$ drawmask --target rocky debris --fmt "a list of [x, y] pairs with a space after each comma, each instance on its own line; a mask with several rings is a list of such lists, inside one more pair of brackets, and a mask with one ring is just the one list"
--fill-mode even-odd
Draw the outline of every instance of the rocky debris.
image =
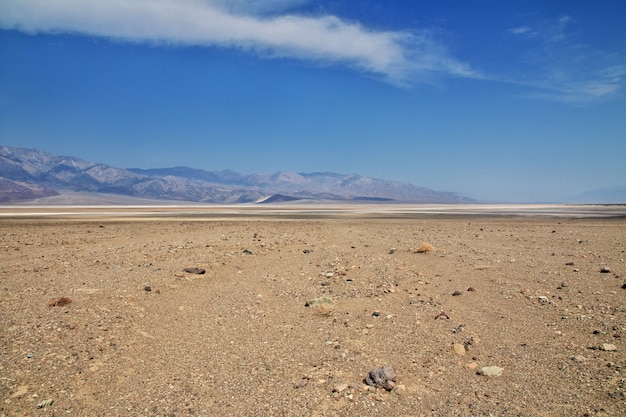
[[458, 291], [454, 291], [452, 294], [452, 296], [461, 296], [462, 294], [462, 292], [457, 290]]
[[364, 383], [369, 386], [380, 388], [390, 391], [395, 387], [396, 375], [394, 368], [390, 365], [385, 365], [385, 366], [378, 368], [370, 370], [368, 374], [364, 379]]
[[449, 315], [443, 311], [442, 311], [434, 317], [435, 320], [440, 319], [450, 319]]
[[206, 272], [206, 270], [201, 268], [194, 267], [184, 268], [183, 272], [193, 274], [199, 274], [199, 275], [207, 273]]
[[55, 298], [50, 300], [47, 304], [51, 307], [62, 307], [68, 305], [72, 303], [71, 299], [67, 297], [58, 297], [60, 298]]
[[477, 373], [478, 375], [487, 376], [500, 376], [502, 373], [504, 369], [500, 367], [496, 366], [486, 366], [488, 367], [483, 367], [479, 369]]
[[610, 268], [605, 266], [606, 267], [602, 267], [600, 270], [601, 273], [609, 273], [611, 272]]

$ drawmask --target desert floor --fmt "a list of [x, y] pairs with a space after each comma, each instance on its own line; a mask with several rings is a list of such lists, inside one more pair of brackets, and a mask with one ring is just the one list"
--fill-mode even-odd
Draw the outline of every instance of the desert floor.
[[[159, 215], [90, 212], [86, 216], [78, 210], [59, 215], [0, 216], [0, 416], [605, 416], [626, 416], [626, 218], [563, 215], [500, 215], [458, 213], [451, 215], [353, 212], [349, 215], [310, 212], [238, 215], [231, 213]], [[391, 364], [397, 375], [393, 390], [369, 387], [363, 381], [369, 370]], [[480, 375], [489, 366], [500, 367], [498, 376]], [[205, 269], [204, 275], [183, 271], [190, 267]]]

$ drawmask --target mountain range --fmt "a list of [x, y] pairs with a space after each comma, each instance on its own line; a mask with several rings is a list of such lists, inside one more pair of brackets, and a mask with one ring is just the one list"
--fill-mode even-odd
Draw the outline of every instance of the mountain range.
[[0, 146], [0, 203], [10, 203], [43, 199], [51, 202], [64, 200], [57, 198], [65, 193], [88, 193], [93, 196], [108, 195], [165, 201], [194, 202], [217, 204], [262, 203], [274, 203], [298, 200], [336, 202], [395, 202], [418, 203], [468, 203], [475, 201], [453, 192], [436, 191], [406, 183], [366, 177], [355, 174], [341, 174], [325, 172], [303, 173], [280, 171], [273, 174], [258, 173], [247, 175], [228, 170], [220, 171], [208, 171], [186, 167], [146, 169], [129, 168], [125, 169], [87, 161], [74, 157], [57, 155], [33, 149]]

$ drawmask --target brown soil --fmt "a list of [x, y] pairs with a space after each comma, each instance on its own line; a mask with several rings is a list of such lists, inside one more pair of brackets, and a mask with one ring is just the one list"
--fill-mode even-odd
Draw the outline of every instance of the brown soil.
[[[284, 219], [116, 221], [6, 220], [0, 221], [0, 416], [70, 415], [83, 416], [591, 416], [626, 416], [626, 219], [472, 218], [433, 219]], [[362, 382], [370, 370], [391, 364], [397, 376], [394, 390], [368, 387]], [[501, 376], [481, 376], [481, 367], [502, 367]], [[205, 274], [186, 273], [185, 268], [204, 268]], [[433, 250], [417, 253], [421, 244], [432, 245]]]

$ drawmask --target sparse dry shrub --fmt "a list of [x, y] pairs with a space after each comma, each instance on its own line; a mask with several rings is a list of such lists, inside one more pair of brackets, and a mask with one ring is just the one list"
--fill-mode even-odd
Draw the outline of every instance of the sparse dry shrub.
[[72, 303], [71, 299], [67, 297], [62, 297], [58, 298], [52, 299], [47, 304], [51, 307], [62, 307]]
[[424, 242], [420, 244], [420, 246], [414, 251], [417, 253], [426, 253], [431, 252], [435, 250], [434, 246], [428, 243]]

